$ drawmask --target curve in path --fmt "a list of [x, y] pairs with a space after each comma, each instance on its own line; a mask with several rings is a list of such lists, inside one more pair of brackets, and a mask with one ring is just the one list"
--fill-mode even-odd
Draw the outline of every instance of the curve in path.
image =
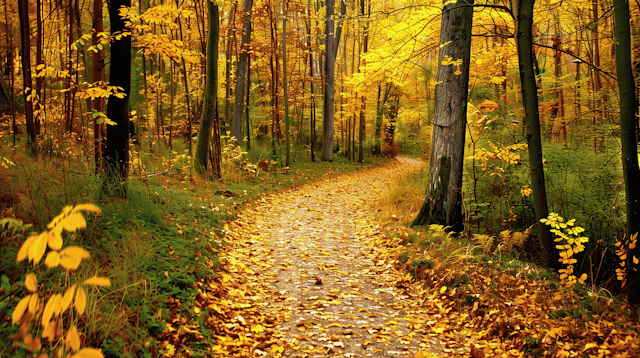
[[420, 161], [403, 159], [398, 163], [325, 180], [261, 199], [250, 209], [246, 210], [226, 228], [227, 239], [235, 247], [224, 258], [236, 288], [228, 293], [233, 306], [250, 308], [255, 313], [247, 323], [241, 312], [231, 322], [248, 333], [238, 339], [251, 347], [244, 354], [255, 356], [323, 357], [327, 356], [368, 357], [412, 356], [422, 347], [436, 343], [418, 332], [426, 320], [415, 310], [420, 304], [406, 288], [398, 286], [405, 274], [396, 271], [391, 264], [397, 257], [385, 257], [385, 250], [379, 250], [376, 244], [388, 239], [381, 235], [376, 209], [379, 200], [388, 194], [391, 181], [398, 177], [420, 169]]

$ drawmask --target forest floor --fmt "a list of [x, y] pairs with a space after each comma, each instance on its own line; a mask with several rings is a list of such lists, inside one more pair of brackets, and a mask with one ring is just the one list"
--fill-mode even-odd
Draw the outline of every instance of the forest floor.
[[395, 177], [420, 170], [420, 161], [402, 158], [397, 164], [386, 165], [363, 172], [327, 179], [260, 200], [226, 227], [228, 247], [220, 256], [222, 265], [227, 271], [222, 280], [229, 289], [225, 299], [199, 297], [200, 304], [222, 313], [220, 306], [227, 306], [223, 327], [219, 334], [219, 344], [213, 350], [223, 355], [236, 354], [242, 356], [277, 355], [297, 357], [332, 356], [358, 357], [371, 356], [413, 356], [420, 348], [420, 344], [439, 350], [436, 341], [428, 341], [414, 331], [415, 322], [421, 320], [420, 299], [407, 292], [407, 288], [397, 288], [398, 282], [406, 282], [405, 273], [399, 272], [381, 256], [375, 241], [381, 239], [376, 207], [380, 198], [388, 194], [389, 182]]
[[[394, 215], [380, 206], [383, 199], [388, 198], [401, 179], [421, 169], [421, 161], [401, 158], [396, 162], [354, 173], [322, 178], [315, 182], [257, 199], [224, 226], [224, 247], [219, 250], [220, 265], [215, 280], [198, 282], [199, 289], [192, 312], [202, 317], [215, 343], [207, 348], [206, 356], [233, 357], [474, 357], [634, 357], [640, 355], [640, 331], [632, 309], [619, 299], [606, 294], [595, 285], [576, 285], [564, 288], [552, 271], [521, 260], [509, 254], [516, 238], [526, 234], [505, 232], [484, 246], [474, 238], [454, 237], [441, 227], [409, 229], [402, 213]], [[158, 339], [165, 356], [191, 356], [189, 341], [204, 341], [199, 325], [189, 324], [179, 315], [181, 302], [170, 300], [166, 302], [173, 314]]]

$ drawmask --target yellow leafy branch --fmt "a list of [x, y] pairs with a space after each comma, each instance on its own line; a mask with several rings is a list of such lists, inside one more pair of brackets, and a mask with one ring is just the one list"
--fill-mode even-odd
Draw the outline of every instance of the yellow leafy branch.
[[[84, 285], [107, 287], [111, 285], [109, 278], [94, 276], [85, 280], [81, 285], [74, 284], [66, 288], [64, 294], [53, 293], [47, 298], [39, 295], [37, 275], [32, 271], [25, 278], [25, 288], [30, 294], [22, 298], [16, 306], [12, 314], [12, 324], [20, 324], [19, 334], [14, 339], [23, 338], [24, 343], [28, 345], [31, 351], [41, 351], [43, 339], [47, 339], [52, 350], [57, 351], [52, 356], [62, 357], [64, 353], [69, 351], [73, 352], [72, 358], [103, 358], [101, 350], [90, 348], [81, 348], [81, 342], [77, 327], [71, 317], [71, 307], [75, 308], [75, 319], [83, 315], [87, 306], [87, 299]], [[82, 260], [90, 257], [89, 251], [77, 246], [68, 246], [63, 248], [62, 231], [74, 232], [78, 229], [86, 228], [86, 220], [80, 211], [86, 211], [101, 214], [101, 210], [96, 205], [90, 204], [81, 204], [74, 206], [68, 206], [46, 226], [48, 230], [38, 234], [30, 236], [22, 245], [17, 256], [18, 263], [28, 258], [28, 262], [33, 262], [34, 267], [43, 259], [48, 247], [49, 251], [45, 260], [45, 266], [49, 269], [54, 269], [61, 265], [67, 272], [78, 268]], [[65, 320], [69, 327], [63, 335]], [[39, 319], [42, 327], [41, 331], [36, 327]], [[47, 353], [40, 353], [39, 357], [49, 357]], [[31, 329], [35, 331], [31, 333], [26, 333]], [[40, 331], [40, 338], [35, 334]]]

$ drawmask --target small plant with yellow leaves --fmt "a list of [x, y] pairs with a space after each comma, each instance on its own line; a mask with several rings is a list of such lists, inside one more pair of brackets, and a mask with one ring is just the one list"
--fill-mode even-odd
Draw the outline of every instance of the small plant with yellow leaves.
[[86, 221], [80, 211], [87, 211], [100, 214], [101, 210], [92, 203], [67, 207], [46, 226], [48, 230], [28, 238], [21, 247], [17, 256], [18, 263], [26, 259], [33, 264], [33, 271], [26, 276], [24, 285], [29, 293], [19, 301], [12, 315], [12, 323], [20, 325], [18, 333], [13, 339], [21, 347], [29, 350], [39, 358], [57, 357], [88, 358], [103, 358], [101, 350], [86, 347], [81, 349], [81, 341], [77, 326], [78, 322], [83, 315], [87, 304], [87, 296], [84, 286], [111, 286], [108, 278], [94, 276], [79, 284], [67, 284], [63, 293], [53, 290], [39, 291], [37, 275], [33, 272], [41, 268], [41, 261], [49, 249], [43, 264], [48, 270], [64, 269], [68, 279], [71, 271], [78, 268], [82, 260], [90, 257], [89, 252], [78, 246], [67, 246], [63, 248], [62, 230], [72, 232], [86, 227]]
[[560, 250], [559, 257], [559, 261], [567, 267], [559, 270], [560, 274], [560, 280], [564, 283], [565, 287], [572, 287], [577, 281], [583, 285], [588, 276], [585, 272], [578, 279], [574, 274], [574, 264], [578, 262], [573, 256], [585, 249], [584, 243], [588, 242], [588, 238], [579, 235], [586, 230], [579, 226], [575, 226], [575, 218], [564, 223], [564, 219], [556, 213], [551, 213], [548, 217], [540, 220], [543, 224], [551, 226], [551, 232], [558, 237], [553, 241], [557, 242], [556, 249]]
[[634, 271], [638, 271], [636, 267], [630, 267], [633, 265], [638, 265], [640, 261], [636, 256], [630, 256], [629, 251], [636, 248], [637, 242], [638, 233], [636, 233], [627, 238], [626, 234], [621, 241], [617, 241], [615, 245], [616, 249], [616, 254], [619, 258], [620, 262], [619, 261], [620, 268], [617, 268], [616, 271], [617, 280], [622, 281], [621, 287], [624, 288], [627, 282], [628, 269], [630, 268]]

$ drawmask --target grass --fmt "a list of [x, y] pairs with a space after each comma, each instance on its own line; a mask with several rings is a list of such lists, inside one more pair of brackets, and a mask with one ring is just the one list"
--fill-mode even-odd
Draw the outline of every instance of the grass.
[[[34, 225], [23, 232], [0, 227], [0, 273], [2, 280], [0, 291], [0, 337], [16, 336], [17, 326], [12, 325], [9, 317], [24, 289], [23, 279], [28, 271], [26, 264], [14, 262], [17, 251], [30, 232], [39, 232], [64, 206], [82, 203], [96, 203], [102, 210], [101, 217], [88, 217], [87, 228], [65, 238], [88, 250], [92, 255], [85, 268], [77, 270], [73, 275], [81, 278], [97, 274], [111, 278], [112, 286], [89, 292], [91, 300], [86, 316], [79, 325], [86, 346], [101, 347], [106, 357], [154, 357], [161, 353], [156, 337], [166, 328], [164, 321], [174, 314], [170, 310], [179, 302], [181, 315], [199, 326], [204, 339], [185, 342], [196, 356], [204, 356], [208, 345], [213, 344], [202, 318], [195, 317], [189, 309], [194, 303], [198, 286], [216, 278], [219, 263], [217, 253], [224, 249], [223, 225], [225, 221], [233, 219], [238, 211], [263, 195], [331, 176], [354, 171], [383, 163], [385, 159], [367, 156], [364, 163], [353, 163], [338, 155], [333, 162], [310, 162], [307, 148], [297, 146], [289, 169], [277, 163], [269, 165], [269, 171], [261, 170], [255, 173], [245, 170], [239, 161], [228, 159], [223, 165], [223, 182], [209, 181], [192, 175], [189, 160], [182, 156], [184, 145], [178, 142], [173, 151], [157, 146], [152, 153], [145, 149], [139, 155], [133, 147], [133, 172], [128, 180], [128, 199], [112, 199], [101, 194], [101, 177], [93, 175], [89, 162], [83, 162], [83, 148], [74, 147], [63, 155], [34, 160], [10, 149], [6, 144], [0, 148], [0, 154], [15, 164], [0, 170], [0, 212], [5, 216], [12, 216]], [[67, 279], [63, 270], [54, 271], [43, 280], [41, 289], [53, 291]], [[267, 146], [255, 141], [252, 150], [241, 161], [262, 160], [268, 152]], [[0, 341], [0, 357], [26, 353], [8, 339]], [[148, 176], [161, 171], [166, 174]]]

